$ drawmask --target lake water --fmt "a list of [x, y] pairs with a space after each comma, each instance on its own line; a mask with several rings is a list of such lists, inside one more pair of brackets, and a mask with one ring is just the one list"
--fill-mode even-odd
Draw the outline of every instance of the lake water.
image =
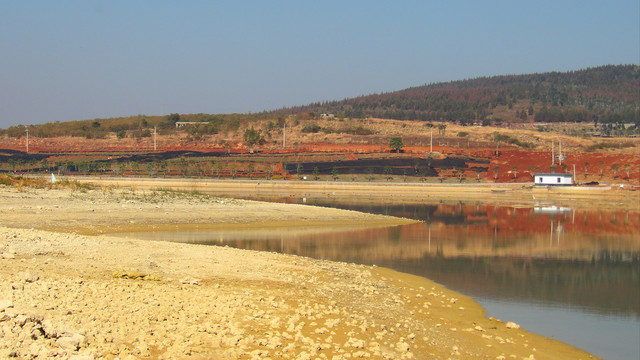
[[420, 220], [417, 224], [384, 228], [353, 230], [298, 228], [242, 231], [234, 230], [195, 232], [134, 234], [138, 237], [216, 245], [293, 254], [314, 258], [381, 266], [426, 277], [472, 297], [486, 309], [488, 315], [506, 321], [514, 321], [530, 331], [565, 342], [607, 359], [640, 359], [640, 223], [640, 212], [628, 210], [611, 211], [558, 207], [551, 204], [508, 204], [439, 202], [429, 203], [398, 203], [356, 199], [262, 198], [258, 200], [303, 203], [398, 216]]

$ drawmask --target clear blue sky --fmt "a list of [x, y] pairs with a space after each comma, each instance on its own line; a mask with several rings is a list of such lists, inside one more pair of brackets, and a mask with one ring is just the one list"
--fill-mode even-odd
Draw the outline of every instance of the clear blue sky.
[[371, 93], [392, 91], [423, 84], [495, 75], [575, 70], [609, 64], [638, 64], [640, 60], [640, 5], [638, 0], [583, 1], [428, 1], [325, 0], [321, 1], [160, 1], [111, 0], [43, 1], [1, 0], [0, 5], [0, 129], [14, 125], [135, 115], [139, 114], [256, 112], [326, 100], [335, 100]]

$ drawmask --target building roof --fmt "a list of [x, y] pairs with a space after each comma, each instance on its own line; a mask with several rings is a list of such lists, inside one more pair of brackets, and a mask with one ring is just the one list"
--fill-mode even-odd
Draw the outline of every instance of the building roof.
[[547, 176], [564, 177], [572, 177], [572, 174], [562, 173], [537, 173], [533, 176], [539, 177], [537, 176]]

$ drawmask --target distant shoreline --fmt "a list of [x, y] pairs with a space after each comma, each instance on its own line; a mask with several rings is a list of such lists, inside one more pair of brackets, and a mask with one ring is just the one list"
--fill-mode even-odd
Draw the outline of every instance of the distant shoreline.
[[300, 197], [354, 197], [366, 199], [386, 199], [390, 197], [410, 202], [425, 202], [437, 200], [481, 201], [502, 202], [525, 202], [535, 206], [536, 202], [552, 202], [558, 205], [585, 206], [603, 208], [623, 208], [640, 210], [640, 191], [635, 191], [634, 187], [615, 185], [591, 186], [536, 186], [531, 183], [495, 183], [461, 184], [409, 183], [385, 182], [331, 182], [288, 180], [230, 180], [208, 179], [160, 178], [87, 177], [71, 177], [67, 179], [102, 186], [113, 186], [147, 190], [162, 189], [197, 191], [220, 196], [233, 196], [254, 195]]

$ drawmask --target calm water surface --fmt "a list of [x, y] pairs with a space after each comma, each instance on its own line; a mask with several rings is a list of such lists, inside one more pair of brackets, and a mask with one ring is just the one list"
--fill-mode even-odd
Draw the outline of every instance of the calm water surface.
[[413, 218], [422, 221], [416, 224], [379, 229], [352, 230], [301, 228], [244, 231], [240, 230], [224, 231], [134, 234], [138, 237], [216, 245], [226, 245], [238, 248], [280, 252], [316, 258], [381, 266], [426, 277], [474, 298], [487, 310], [488, 316], [518, 323], [528, 330], [563, 341], [607, 359], [640, 359], [640, 216], [640, 212], [627, 210], [612, 211], [586, 210], [558, 207], [548, 204], [514, 204], [497, 206], [489, 203], [454, 203], [450, 202], [413, 204], [345, 199], [260, 198], [261, 200], [303, 203]]

